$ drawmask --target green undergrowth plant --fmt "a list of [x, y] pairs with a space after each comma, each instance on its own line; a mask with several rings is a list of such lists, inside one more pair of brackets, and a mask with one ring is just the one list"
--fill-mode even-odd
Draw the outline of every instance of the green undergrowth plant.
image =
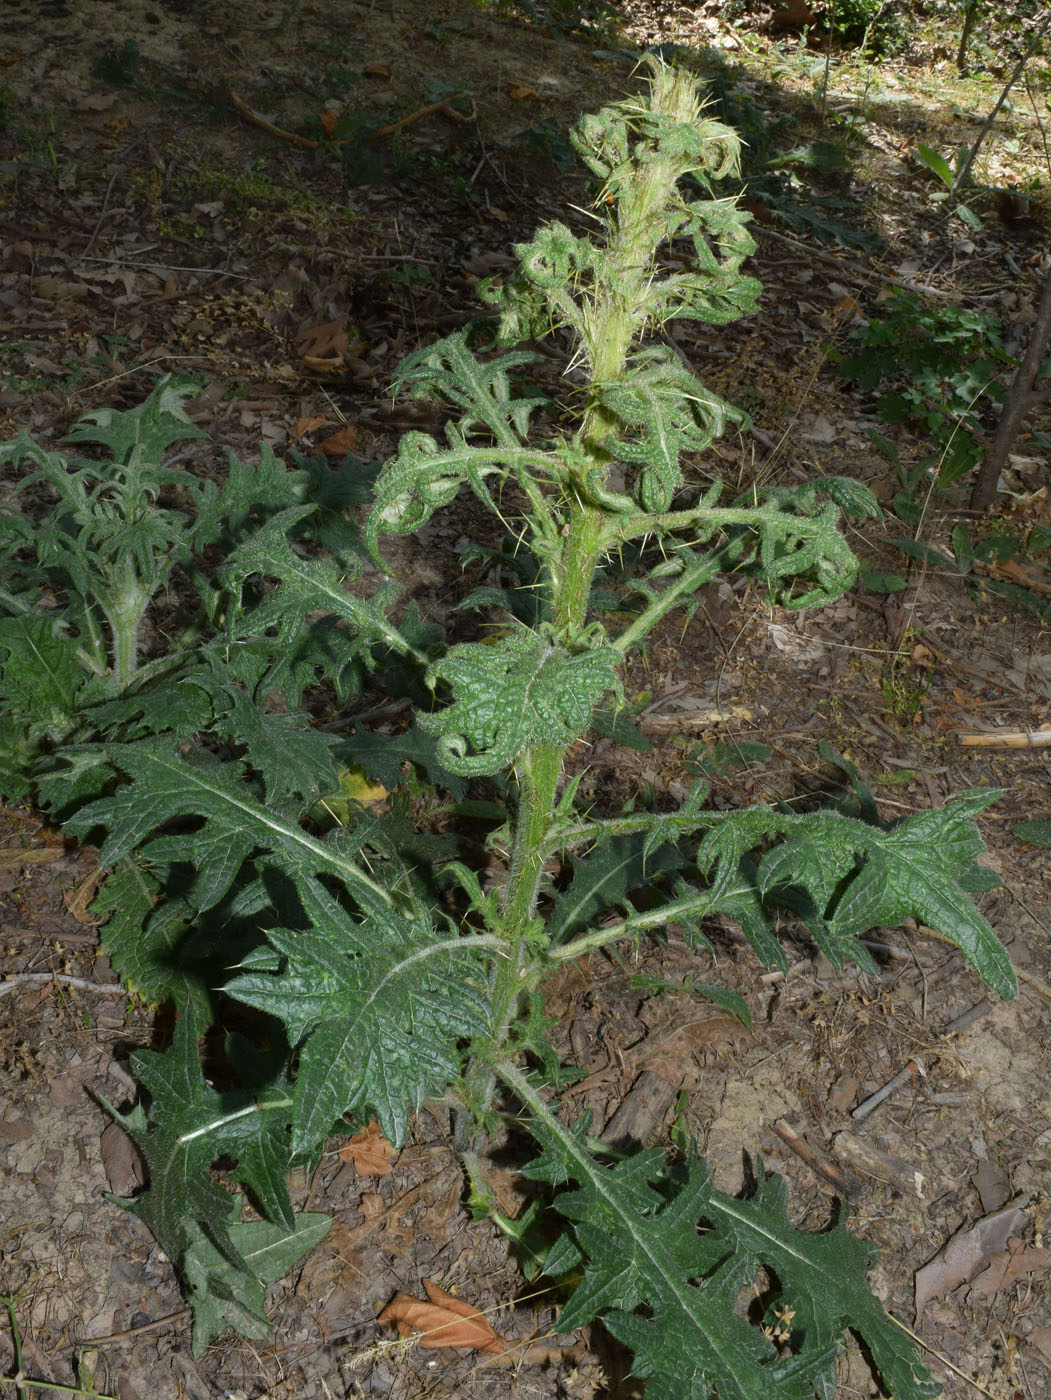
[[833, 242], [874, 252], [882, 250], [884, 240], [851, 221], [861, 212], [857, 201], [842, 193], [820, 191], [820, 180], [842, 179], [850, 164], [844, 143], [820, 139], [792, 143], [791, 135], [796, 119], [784, 113], [775, 115], [755, 102], [730, 68], [722, 67], [706, 73], [714, 113], [737, 132], [743, 144], [741, 177], [728, 183], [733, 191], [741, 190], [765, 211], [765, 216], [797, 233], [805, 233], [825, 243]]
[[[1002, 567], [1045, 561], [1051, 550], [1051, 529], [1037, 522], [1021, 532], [999, 521], [992, 530], [977, 532], [960, 522], [953, 528], [946, 547], [940, 547], [919, 538], [888, 537], [886, 543], [929, 568], [942, 571], [948, 570], [982, 591], [992, 593], [1014, 606], [1029, 613], [1045, 623], [1051, 620], [1051, 605], [1037, 590], [1025, 587], [1026, 572], [1020, 567], [1009, 572]], [[1001, 577], [994, 576], [993, 570], [1002, 570]]]
[[1004, 349], [1000, 319], [989, 314], [958, 307], [926, 308], [914, 293], [897, 291], [882, 305], [880, 313], [850, 333], [857, 351], [838, 360], [838, 374], [855, 381], [863, 392], [872, 392], [890, 381], [893, 387], [882, 392], [875, 403], [880, 417], [886, 423], [908, 422], [927, 433], [933, 450], [918, 467], [936, 469], [939, 487], [948, 487], [981, 463], [985, 449], [982, 409], [990, 402], [1004, 402], [1003, 373], [1018, 362]]
[[[378, 475], [362, 535], [375, 564], [385, 536], [413, 534], [466, 488], [515, 538], [528, 563], [474, 601], [488, 610], [479, 638], [453, 644], [396, 606], [393, 582], [371, 588], [350, 559], [310, 536], [322, 508], [309, 501], [276, 511], [224, 557], [215, 578], [221, 647], [207, 648], [174, 687], [166, 674], [97, 709], [90, 741], [62, 744], [35, 769], [36, 788], [72, 835], [95, 841], [110, 875], [98, 900], [105, 948], [128, 982], [178, 1010], [171, 1046], [131, 1057], [148, 1100], [116, 1116], [139, 1145], [149, 1170], [149, 1188], [120, 1204], [144, 1220], [177, 1268], [192, 1309], [197, 1352], [226, 1328], [266, 1335], [265, 1291], [326, 1232], [326, 1217], [294, 1207], [288, 1169], [318, 1164], [327, 1139], [376, 1120], [397, 1146], [422, 1104], [448, 1105], [473, 1207], [504, 1226], [567, 1298], [557, 1325], [564, 1332], [599, 1321], [629, 1349], [651, 1400], [830, 1400], [846, 1328], [860, 1334], [886, 1387], [907, 1400], [937, 1392], [907, 1337], [868, 1290], [875, 1251], [839, 1223], [820, 1234], [790, 1224], [784, 1182], [763, 1172], [747, 1200], [720, 1193], [691, 1143], [675, 1155], [602, 1141], [559, 1105], [559, 1090], [580, 1072], [557, 1060], [541, 983], [564, 963], [601, 948], [624, 955], [674, 929], [690, 948], [709, 949], [706, 921], [716, 914], [738, 921], [760, 964], [787, 968], [775, 918], [790, 911], [833, 963], [873, 964], [859, 935], [915, 917], [955, 942], [999, 995], [1015, 994], [1011, 963], [969, 895], [989, 885], [974, 820], [996, 794], [970, 791], [937, 810], [883, 824], [863, 790], [852, 810], [715, 809], [700, 776], [678, 809], [588, 812], [568, 760], [598, 715], [621, 706], [625, 665], [666, 618], [690, 618], [703, 585], [736, 571], [785, 608], [814, 608], [843, 595], [858, 567], [838, 528], [841, 512], [875, 514], [869, 491], [841, 477], [732, 497], [689, 480], [686, 462], [743, 415], [706, 388], [659, 335], [673, 317], [722, 324], [756, 310], [761, 287], [743, 268], [754, 247], [743, 213], [711, 188], [737, 166], [737, 137], [701, 111], [694, 78], [650, 60], [643, 92], [581, 120], [571, 139], [603, 189], [590, 238], [554, 221], [519, 248], [515, 272], [484, 290], [496, 316], [413, 353], [398, 370], [398, 388], [452, 410], [442, 436], [410, 431]], [[536, 1235], [490, 1208], [487, 1149], [510, 1116], [537, 1153], [521, 1167], [558, 1225]], [[305, 712], [368, 686], [418, 698], [411, 726], [387, 735], [358, 723], [310, 725]], [[519, 346], [557, 329], [575, 344], [558, 430], [530, 376], [537, 352]], [[339, 775], [356, 766], [393, 792], [389, 812], [353, 804]], [[339, 821], [323, 820], [326, 793], [339, 792]], [[704, 197], [682, 197], [685, 175], [701, 181]], [[492, 611], [528, 588], [494, 628]]]
[[[327, 483], [311, 463], [289, 468], [264, 446], [259, 464], [250, 467], [230, 458], [222, 486], [163, 458], [174, 445], [207, 437], [190, 421], [184, 406], [198, 386], [168, 377], [138, 406], [126, 411], [104, 409], [84, 415], [67, 438], [90, 455], [45, 450], [24, 434], [0, 448], [0, 466], [16, 474], [7, 504], [0, 507], [0, 700], [5, 720], [0, 737], [0, 793], [20, 798], [32, 789], [32, 770], [40, 756], [112, 723], [104, 702], [121, 702], [131, 714], [135, 695], [162, 678], [172, 688], [189, 663], [198, 668], [228, 648], [240, 624], [211, 577], [213, 560], [247, 542], [271, 515], [314, 499], [324, 510], [331, 546], [352, 537], [334, 509], [354, 499], [352, 487]], [[157, 603], [167, 601], [163, 622], [157, 617]]]

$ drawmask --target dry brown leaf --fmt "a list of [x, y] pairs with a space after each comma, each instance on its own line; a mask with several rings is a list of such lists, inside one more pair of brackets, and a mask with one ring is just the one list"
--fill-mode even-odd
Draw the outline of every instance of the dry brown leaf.
[[301, 336], [297, 348], [306, 368], [318, 370], [336, 370], [343, 367], [349, 350], [345, 319], [341, 319], [306, 330]]
[[332, 137], [338, 124], [339, 117], [332, 111], [324, 110], [319, 115], [320, 124], [327, 137]]
[[147, 1172], [142, 1156], [132, 1140], [118, 1123], [112, 1121], [102, 1131], [99, 1139], [100, 1157], [111, 1191], [118, 1196], [127, 1196], [142, 1186], [146, 1180]]
[[493, 1354], [502, 1354], [506, 1349], [506, 1344], [494, 1331], [482, 1313], [428, 1280], [424, 1285], [430, 1302], [424, 1302], [399, 1292], [379, 1316], [379, 1321], [396, 1325], [403, 1336], [421, 1331], [419, 1346], [431, 1348], [465, 1347]]
[[97, 866], [75, 889], [63, 891], [63, 901], [67, 910], [78, 923], [94, 926], [100, 922], [90, 912], [89, 908], [94, 899], [105, 872], [103, 867]]
[[352, 1162], [359, 1176], [390, 1174], [394, 1147], [384, 1136], [377, 1122], [373, 1118], [366, 1128], [351, 1136], [343, 1147], [339, 1149], [339, 1157], [346, 1163]]
[[290, 429], [292, 436], [298, 438], [305, 437], [326, 423], [325, 416], [316, 416], [314, 417], [304, 417], [297, 419]]
[[316, 449], [328, 457], [341, 458], [357, 448], [358, 442], [356, 427], [352, 424], [347, 424], [338, 431], [321, 442]]
[[1027, 1217], [1018, 1205], [1010, 1205], [983, 1218], [970, 1227], [962, 1229], [952, 1236], [931, 1260], [917, 1271], [915, 1278], [915, 1312], [918, 1326], [928, 1302], [944, 1296], [962, 1283], [971, 1281], [983, 1262], [1003, 1250], [1009, 1236], [1024, 1225]]
[[1051, 1368], [1051, 1326], [1037, 1326], [1032, 1329], [1026, 1339], [1030, 1345], [1036, 1348], [1044, 1364]]
[[0, 848], [0, 868], [19, 868], [23, 866], [50, 864], [62, 858], [66, 848], [62, 845], [49, 845], [42, 847], [20, 848], [4, 847]]
[[989, 1303], [1001, 1292], [1019, 1279], [1020, 1275], [1051, 1269], [1051, 1250], [1033, 1245], [1023, 1245], [1018, 1239], [1011, 1239], [1007, 1250], [988, 1256], [988, 1268], [976, 1276], [971, 1283], [970, 1295]]
[[517, 101], [540, 101], [539, 95], [532, 89], [524, 85], [516, 83], [512, 83], [509, 87], [509, 94], [512, 100]]
[[390, 62], [374, 62], [366, 67], [364, 71], [367, 75], [387, 78], [391, 78], [392, 66]]
[[819, 17], [806, 0], [776, 0], [771, 19], [774, 28], [793, 28], [814, 25]]

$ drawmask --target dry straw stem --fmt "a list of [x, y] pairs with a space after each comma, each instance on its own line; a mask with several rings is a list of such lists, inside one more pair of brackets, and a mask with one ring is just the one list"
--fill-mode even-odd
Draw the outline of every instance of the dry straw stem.
[[958, 740], [963, 746], [993, 748], [1027, 748], [1051, 746], [1051, 729], [1043, 729], [1035, 731], [958, 732]]

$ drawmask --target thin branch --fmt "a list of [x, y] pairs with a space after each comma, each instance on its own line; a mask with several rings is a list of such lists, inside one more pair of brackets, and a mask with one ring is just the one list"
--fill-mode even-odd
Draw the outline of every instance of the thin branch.
[[[375, 130], [332, 140], [321, 141], [303, 136], [280, 127], [258, 114], [243, 101], [234, 90], [230, 89], [229, 93], [232, 104], [247, 122], [263, 130], [275, 138], [304, 149], [315, 150], [322, 146], [338, 147], [360, 140], [386, 137], [412, 123], [439, 112], [455, 122], [466, 123], [476, 119], [477, 112], [471, 92], [464, 90], [421, 108], [394, 122]], [[470, 109], [467, 113], [456, 110], [451, 104], [460, 99], [470, 99]]]
[[950, 189], [950, 195], [955, 197], [964, 186], [979, 151], [1010, 91], [1020, 76], [1026, 64], [1038, 46], [1045, 32], [1051, 24], [1051, 10], [1043, 23], [1038, 27], [1009, 77], [993, 108], [981, 129], [964, 162], [957, 172]]
[[59, 973], [44, 972], [40, 973], [22, 973], [16, 974], [0, 982], [0, 999], [19, 988], [19, 986], [30, 984], [54, 983], [104, 995], [128, 995], [126, 990], [121, 983], [102, 984], [80, 977]]

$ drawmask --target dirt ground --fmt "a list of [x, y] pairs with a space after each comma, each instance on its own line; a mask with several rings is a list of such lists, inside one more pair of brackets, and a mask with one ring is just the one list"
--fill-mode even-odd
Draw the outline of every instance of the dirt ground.
[[[904, 527], [892, 520], [852, 537], [866, 563], [908, 576], [899, 594], [856, 592], [820, 614], [781, 614], [742, 588], [714, 587], [688, 630], [669, 624], [628, 679], [649, 752], [600, 743], [591, 751], [581, 793], [614, 806], [643, 790], [680, 794], [699, 758], [727, 758], [712, 780], [716, 803], [808, 799], [835, 785], [820, 742], [856, 763], [890, 818], [979, 786], [1004, 789], [980, 823], [1002, 885], [981, 900], [1021, 976], [1018, 1000], [997, 1004], [961, 956], [928, 932], [886, 928], [871, 935], [880, 975], [834, 970], [789, 933], [790, 975], [764, 973], [731, 926], [715, 930], [717, 955], [695, 955], [673, 939], [627, 965], [597, 956], [547, 989], [566, 1054], [589, 1071], [570, 1099], [602, 1125], [627, 1112], [638, 1135], [663, 1143], [678, 1112], [726, 1191], [746, 1187], [759, 1159], [788, 1178], [796, 1222], [819, 1229], [845, 1196], [854, 1229], [879, 1246], [875, 1291], [920, 1337], [947, 1397], [1037, 1400], [1051, 1393], [1051, 1255], [1043, 1239], [1051, 1197], [1051, 889], [1045, 853], [1012, 835], [1018, 822], [1051, 816], [1046, 748], [962, 745], [960, 733], [1038, 732], [1051, 702], [1051, 643], [1038, 619], [957, 570], [912, 566], [884, 540]], [[676, 41], [735, 60], [776, 50], [758, 21], [729, 22], [716, 4], [623, 6], [620, 37], [562, 37], [459, 0], [235, 4], [14, 0], [0, 29], [0, 439], [24, 429], [53, 444], [86, 409], [139, 402], [162, 369], [194, 373], [204, 385], [194, 413], [216, 442], [250, 459], [260, 441], [305, 451], [335, 435], [365, 459], [387, 453], [416, 411], [385, 392], [402, 355], [478, 313], [476, 281], [508, 265], [513, 242], [588, 199], [582, 173], [565, 165], [564, 128], [631, 85], [627, 46]], [[15, 1300], [25, 1375], [127, 1400], [310, 1400], [314, 1397], [589, 1397], [639, 1394], [601, 1336], [553, 1336], [556, 1299], [534, 1296], [491, 1226], [470, 1220], [442, 1114], [421, 1114], [390, 1176], [363, 1179], [333, 1150], [293, 1197], [335, 1217], [331, 1235], [268, 1299], [274, 1335], [265, 1347], [227, 1337], [195, 1361], [174, 1272], [141, 1223], [104, 1200], [135, 1188], [134, 1163], [94, 1095], [127, 1107], [136, 1092], [126, 1059], [165, 1030], [113, 980], [81, 894], [93, 888], [95, 853], [67, 845], [30, 809], [0, 813], [0, 975], [0, 1055], [0, 1293]], [[980, 96], [946, 116], [937, 57], [924, 50], [889, 63], [879, 90], [858, 98], [847, 69], [834, 80], [828, 109], [861, 137], [851, 185], [858, 226], [886, 240], [878, 257], [756, 222], [763, 305], [753, 322], [681, 332], [680, 345], [704, 379], [753, 415], [750, 433], [721, 442], [707, 465], [733, 483], [799, 481], [816, 474], [858, 475], [889, 501], [893, 473], [870, 444], [871, 404], [828, 370], [827, 347], [848, 331], [858, 301], [899, 277], [1020, 322], [1037, 297], [1051, 209], [962, 238], [924, 197], [905, 149], [951, 119], [972, 140], [991, 101]], [[470, 1300], [515, 1347], [503, 1358], [431, 1351], [388, 1338], [375, 1319], [397, 1290], [418, 1295], [426, 1278]], [[401, 580], [427, 616], [445, 620], [468, 587], [459, 551], [472, 520], [466, 507], [438, 519], [398, 557]], [[322, 142], [325, 112], [402, 125], [342, 165], [261, 125]], [[1049, 524], [1046, 458], [1019, 456], [998, 508]], [[748, 90], [762, 106], [814, 110], [798, 67], [771, 87], [753, 63]], [[656, 996], [654, 982], [724, 983], [749, 1002], [752, 1030], [689, 990]], [[1021, 143], [991, 142], [1003, 183], [1036, 164], [1035, 127]], [[879, 1393], [855, 1347], [841, 1363], [842, 1399]], [[943, 545], [959, 516], [931, 499], [923, 536]], [[341, 363], [333, 374], [305, 362], [335, 337]], [[0, 1316], [0, 1370], [13, 1375], [13, 1335]], [[1049, 576], [1034, 569], [1025, 582], [1046, 600]], [[511, 1166], [502, 1179], [510, 1214], [518, 1203]], [[921, 451], [902, 429], [902, 454]]]

